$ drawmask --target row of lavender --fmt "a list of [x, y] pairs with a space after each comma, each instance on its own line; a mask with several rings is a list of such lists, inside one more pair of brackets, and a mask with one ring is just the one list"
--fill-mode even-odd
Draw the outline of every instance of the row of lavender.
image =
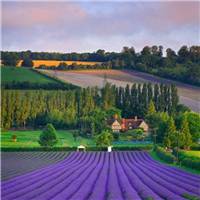
[[57, 200], [66, 199], [78, 200], [87, 199], [98, 200], [109, 199], [118, 200], [125, 199], [138, 200], [150, 197], [157, 200], [164, 199], [175, 200], [184, 199], [181, 195], [186, 194], [199, 196], [200, 176], [190, 174], [177, 169], [160, 164], [155, 161], [145, 152], [114, 152], [110, 153], [104, 152], [97, 152], [89, 153], [78, 152], [72, 153], [64, 160], [58, 163], [15, 178], [9, 181], [2, 182], [2, 199], [15, 199], [24, 200], [35, 199], [44, 200], [53, 199]]
[[2, 152], [1, 155], [1, 179], [3, 180], [7, 180], [12, 178], [35, 170], [49, 165], [55, 163], [56, 163], [64, 159], [69, 154], [66, 152]]

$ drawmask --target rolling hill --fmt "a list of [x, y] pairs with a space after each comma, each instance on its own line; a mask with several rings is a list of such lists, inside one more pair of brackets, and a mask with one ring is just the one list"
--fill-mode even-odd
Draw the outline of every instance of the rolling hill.
[[44, 72], [50, 75], [51, 76], [55, 76], [61, 80], [64, 81], [83, 87], [94, 86], [102, 87], [103, 86], [105, 77], [106, 77], [106, 81], [116, 85], [116, 86], [120, 86], [124, 87], [128, 84], [132, 85], [134, 83], [139, 83], [150, 82], [153, 84], [157, 83], [172, 84], [172, 83], [176, 85], [178, 89], [178, 93], [180, 98], [180, 102], [191, 108], [192, 110], [196, 112], [200, 112], [200, 88], [198, 87], [185, 84], [175, 81], [170, 80], [147, 74], [147, 73], [138, 72], [130, 70], [87, 70], [65, 71], [60, 71], [56, 70], [56, 72], [53, 70], [41, 70]]
[[41, 84], [56, 83], [56, 81], [52, 79], [38, 73], [28, 68], [24, 68], [20, 67], [21, 68], [11, 67], [1, 67], [1, 81], [3, 84], [6, 83], [10, 83], [14, 81], [17, 82], [22, 82], [37, 83]]

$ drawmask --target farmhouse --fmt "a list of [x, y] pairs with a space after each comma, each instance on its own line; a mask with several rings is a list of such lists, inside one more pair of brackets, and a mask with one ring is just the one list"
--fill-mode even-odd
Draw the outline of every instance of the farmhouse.
[[116, 119], [109, 121], [109, 123], [111, 127], [113, 132], [127, 131], [130, 130], [140, 128], [144, 130], [144, 132], [148, 132], [149, 131], [149, 127], [147, 123], [142, 119], [138, 119], [137, 116], [135, 118], [131, 119], [122, 118], [121, 120], [117, 119], [116, 115], [115, 118]]

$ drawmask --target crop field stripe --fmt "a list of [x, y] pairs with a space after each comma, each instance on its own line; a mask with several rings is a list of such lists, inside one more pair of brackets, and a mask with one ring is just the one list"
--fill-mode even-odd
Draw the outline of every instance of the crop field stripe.
[[[49, 166], [44, 169], [40, 169], [33, 172], [29, 174], [24, 175], [20, 177], [16, 177], [14, 180], [14, 181], [7, 181], [9, 186], [9, 184], [10, 182], [12, 183], [14, 182], [14, 184], [18, 184], [24, 181], [28, 181], [30, 179], [34, 178], [36, 174], [37, 175], [44, 175], [48, 173], [50, 171], [51, 173], [51, 169], [54, 168], [54, 165], [50, 165], [52, 166]], [[77, 162], [75, 161], [80, 159], [78, 158], [82, 155], [80, 154], [70, 154], [72, 155], [67, 158], [67, 159], [63, 161], [58, 164], [57, 165], [57, 166], [61, 165], [61, 167], [65, 167], [63, 166], [62, 165], [66, 164], [70, 164], [74, 162]]]
[[[38, 188], [37, 184], [39, 183], [40, 184], [39, 187], [45, 186], [46, 187], [45, 183], [47, 183], [51, 180], [55, 180], [55, 176], [56, 178], [58, 177], [57, 175], [58, 173], [61, 177], [63, 174], [63, 170], [64, 172], [68, 170], [68, 168], [65, 168], [65, 165], [69, 164], [68, 167], [73, 167], [74, 162], [79, 162], [79, 158], [75, 160], [67, 159], [66, 158], [65, 162], [62, 162], [62, 167], [61, 171], [59, 167], [60, 164], [58, 164], [57, 168], [52, 171], [51, 172], [52, 165], [47, 171], [47, 172], [43, 170], [41, 172], [33, 174], [30, 174], [33, 176], [29, 177], [26, 176], [24, 180], [24, 177], [18, 181], [14, 181], [13, 185], [12, 182], [13, 181], [8, 181], [9, 188], [7, 189], [11, 188], [9, 192], [8, 199], [16, 198], [16, 196], [20, 196], [20, 198], [23, 198], [19, 195], [23, 195], [29, 192], [33, 192], [34, 188], [36, 189], [38, 189]], [[81, 153], [78, 155], [84, 157], [84, 155], [85, 154]], [[3, 195], [4, 190], [3, 186], [2, 189], [2, 193]], [[76, 154], [72, 154], [72, 158], [74, 155], [77, 158]], [[43, 183], [42, 180], [43, 178], [47, 178], [43, 180]], [[33, 188], [28, 188], [32, 186]], [[19, 191], [22, 190], [22, 192]], [[50, 170], [50, 174], [49, 172]], [[42, 181], [42, 185], [41, 183]]]
[[175, 198], [177, 197], [172, 195], [176, 194], [181, 196], [181, 194], [187, 193], [190, 191], [185, 190], [180, 187], [176, 186], [176, 181], [175, 179], [173, 184], [173, 181], [171, 184], [167, 179], [167, 182], [165, 178], [161, 179], [162, 174], [157, 175], [154, 173], [152, 173], [152, 170], [150, 170], [142, 165], [139, 161], [138, 163], [138, 156], [128, 154], [129, 158], [131, 162], [135, 162], [136, 163], [135, 166], [149, 178], [152, 180], [153, 180], [160, 185], [160, 187], [166, 188], [169, 191], [173, 193], [171, 194], [173, 198]]
[[100, 171], [100, 175], [99, 175], [98, 179], [97, 179], [93, 189], [93, 192], [89, 194], [89, 198], [87, 199], [102, 199], [106, 198], [106, 196], [107, 190], [106, 192], [107, 186], [107, 182], [108, 176], [107, 176], [109, 168], [109, 157], [104, 153], [102, 153], [102, 156], [104, 156], [104, 160], [103, 167]]
[[[87, 199], [88, 194], [90, 194], [91, 193], [93, 188], [92, 187], [95, 181], [97, 176], [98, 176], [98, 173], [102, 166], [104, 161], [104, 156], [100, 154], [102, 154], [102, 152], [97, 152], [95, 156], [96, 157], [97, 157], [96, 162], [91, 165], [88, 170], [89, 172], [87, 175], [86, 173], [84, 177], [81, 177], [82, 182], [81, 183], [72, 194], [67, 199], [69, 198], [74, 199]], [[86, 180], [87, 182], [87, 188], [84, 184]], [[72, 185], [72, 188], [74, 188], [74, 185]], [[64, 192], [67, 194], [67, 191]], [[63, 196], [66, 198], [66, 195]]]
[[182, 173], [183, 171], [179, 169], [173, 167], [169, 167], [163, 164], [159, 163], [159, 162], [152, 159], [149, 155], [145, 154], [145, 156], [144, 156], [146, 161], [156, 167], [160, 168], [160, 170], [167, 172], [172, 174], [172, 176], [176, 176], [176, 178], [179, 177], [179, 178], [183, 178], [183, 181], [193, 181], [193, 184], [197, 182], [197, 184], [200, 180], [200, 177], [198, 175], [192, 174], [189, 173], [184, 171], [184, 173]]
[[[40, 198], [44, 199], [48, 199], [55, 198], [56, 195], [62, 194], [62, 193], [65, 189], [65, 188], [70, 186], [74, 178], [75, 179], [79, 177], [82, 172], [82, 171], [77, 175], [75, 172], [79, 169], [80, 169], [84, 166], [86, 167], [86, 166], [90, 165], [91, 161], [91, 157], [87, 156], [86, 159], [83, 155], [83, 158], [85, 158], [82, 163], [78, 163], [75, 167], [73, 167], [63, 174], [63, 177], [61, 176], [57, 178], [58, 180], [52, 184], [51, 188], [45, 189], [39, 197]], [[51, 193], [48, 192], [49, 189], [51, 189]], [[94, 159], [94, 156], [93, 157]]]
[[[101, 165], [99, 172], [98, 170], [98, 174], [91, 188], [91, 191], [90, 192], [85, 199], [95, 199], [97, 198], [92, 195], [96, 194], [103, 195], [106, 193], [105, 190], [106, 192], [106, 188], [105, 188], [103, 183], [105, 183], [106, 186], [106, 182], [107, 181], [102, 181], [102, 175], [104, 175], [104, 171], [108, 169], [107, 164], [109, 163], [107, 162], [106, 161], [107, 157], [106, 156], [103, 152], [102, 158], [103, 156], [103, 160], [102, 167]], [[94, 192], [94, 188], [95, 188], [99, 191]], [[103, 196], [101, 197], [103, 200]], [[104, 179], [105, 180], [105, 176]], [[103, 184], [103, 188], [102, 186]]]
[[114, 199], [119, 199], [119, 200], [123, 199], [123, 196], [117, 180], [117, 177], [114, 164], [113, 154], [110, 154], [110, 162], [109, 162], [110, 164], [108, 178], [108, 185], [109, 191], [107, 193], [108, 197], [106, 198], [111, 199], [109, 198]]
[[[50, 165], [62, 160], [66, 157], [68, 153], [64, 152], [54, 152], [56, 153], [48, 152], [20, 152], [14, 153], [3, 152], [2, 155], [2, 180], [8, 179], [10, 177], [14, 177], [18, 175], [18, 176], [29, 172], [35, 170], [39, 169], [40, 171], [43, 167], [47, 167], [47, 165]], [[22, 163], [26, 163], [25, 164], [25, 166], [21, 164], [20, 168], [17, 167], [16, 164], [20, 163], [18, 164]], [[54, 158], [57, 153], [57, 159]], [[26, 165], [28, 165], [28, 170], [26, 169], [27, 167]], [[10, 166], [10, 168], [6, 167], [9, 166]], [[14, 167], [12, 167], [13, 165], [14, 163]]]
[[[146, 179], [144, 175], [139, 171], [141, 170], [139, 170], [135, 167], [135, 163], [133, 166], [133, 164], [129, 159], [127, 155], [127, 152], [124, 152], [124, 154], [122, 154], [123, 161], [121, 162], [125, 163], [123, 164], [129, 166], [130, 170], [128, 174], [132, 174], [136, 176], [135, 178], [138, 177], [136, 178], [138, 179], [133, 179], [133, 182], [137, 182], [135, 184], [136, 187], [138, 180], [141, 180], [142, 183], [140, 189], [139, 187], [139, 192], [138, 192], [141, 197], [144, 198], [145, 198], [146, 195], [143, 196], [143, 191], [144, 193], [143, 189], [145, 185], [147, 190], [151, 189], [149, 190], [152, 190], [147, 192], [150, 192], [150, 197], [153, 197], [155, 199], [162, 199], [159, 194], [156, 190], [156, 188], [152, 188], [151, 186], [152, 185], [148, 183], [148, 179]], [[150, 181], [152, 182], [151, 179]], [[156, 186], [157, 188], [157, 185]]]
[[[152, 165], [151, 162], [148, 166], [143, 164], [142, 160], [138, 163], [142, 166], [154, 172], [154, 174], [158, 175], [158, 176], [162, 177], [170, 182], [173, 182], [182, 187], [184, 186], [181, 185], [183, 181], [189, 185], [193, 185], [193, 183], [194, 182], [192, 182], [187, 179], [182, 179], [182, 177], [178, 176], [176, 176], [176, 180], [172, 179], [174, 178], [174, 174], [170, 173], [169, 174], [166, 170], [162, 170], [162, 168], [155, 166], [157, 165]], [[194, 183], [194, 186], [198, 186], [199, 185], [195, 185]]]
[[[55, 165], [49, 165], [51, 166], [46, 167], [45, 169], [43, 168], [44, 169], [39, 169], [30, 173], [14, 178], [11, 180], [5, 181], [5, 182], [7, 186], [6, 188], [8, 189], [11, 188], [17, 184], [19, 184], [19, 187], [21, 183], [26, 182], [33, 178], [37, 175], [44, 175], [44, 174], [49, 172], [53, 168], [54, 168]], [[57, 164], [56, 164], [57, 166], [62, 165], [65, 163], [75, 162], [75, 158], [76, 159], [78, 160], [81, 154], [70, 154], [67, 158], [66, 160], [62, 161]], [[5, 185], [2, 185], [2, 189], [3, 187]]]
[[[92, 173], [90, 173], [87, 179], [84, 180], [87, 180], [87, 187], [86, 187], [83, 182], [76, 192], [73, 193], [75, 194], [70, 197], [73, 199], [89, 199], [89, 195], [92, 193], [94, 186], [94, 185], [96, 182], [98, 178], [102, 168], [104, 164], [105, 155], [101, 152], [98, 154], [102, 154], [99, 159], [101, 160], [97, 163], [97, 164], [95, 168], [95, 169], [98, 168], [97, 170], [92, 170]], [[89, 185], [88, 183], [89, 181]]]
[[[184, 193], [188, 193], [190, 191], [184, 190], [185, 188], [182, 182], [179, 181], [175, 179], [172, 181], [171, 177], [169, 177], [162, 173], [158, 172], [152, 167], [145, 166], [141, 161], [138, 161], [138, 164], [137, 164], [140, 169], [152, 179], [159, 183], [161, 186], [165, 187], [169, 190], [176, 194], [180, 195]], [[139, 158], [141, 156], [136, 156], [138, 157], [134, 157], [134, 159]], [[194, 193], [195, 193], [195, 190], [191, 191]], [[151, 173], [152, 172], [154, 173]]]
[[124, 199], [140, 199], [140, 198], [137, 192], [130, 182], [130, 179], [129, 181], [128, 177], [125, 172], [123, 167], [118, 156], [117, 157], [117, 153], [114, 153], [115, 158], [117, 167], [117, 171], [118, 171], [117, 175], [119, 179], [119, 183], [123, 194], [124, 195]]
[[[195, 187], [198, 187], [199, 186], [198, 181], [200, 181], [200, 180], [196, 179], [198, 180], [192, 180], [194, 181], [190, 180], [194, 177], [191, 177], [191, 179], [188, 179], [188, 177], [181, 176], [176, 174], [169, 170], [172, 168], [164, 169], [160, 164], [160, 166], [157, 164], [152, 163], [154, 162], [149, 161], [149, 162], [148, 166], [147, 166], [143, 164], [143, 160], [141, 160], [145, 158], [145, 157], [142, 153], [141, 156], [142, 157], [140, 161], [140, 164], [144, 166], [145, 167], [147, 167], [153, 171], [154, 171], [155, 174], [158, 174], [159, 172], [159, 176], [164, 177], [167, 179], [169, 179], [174, 182], [174, 181], [179, 180], [179, 181], [181, 185], [182, 188], [182, 182], [189, 185], [186, 187], [187, 189], [190, 184], [191, 185]], [[176, 180], [173, 179], [176, 178]]]
[[[73, 152], [66, 159], [60, 162], [44, 168], [13, 179], [9, 181], [2, 182], [2, 199], [16, 199], [20, 200], [35, 199], [45, 200], [56, 199], [93, 199], [97, 200], [110, 199], [115, 199], [119, 200], [124, 199], [130, 199], [139, 200], [151, 197], [156, 200], [169, 199], [183, 200], [182, 195], [185, 193], [198, 196], [199, 194], [199, 188], [200, 178], [198, 175], [194, 175], [160, 164], [153, 160], [151, 158], [148, 153], [142, 152], [114, 152], [110, 153], [104, 152], [94, 152], [90, 153], [78, 152]], [[187, 181], [189, 177], [194, 179]], [[53, 154], [53, 158], [58, 155]], [[177, 172], [174, 177], [173, 174], [174, 172]]]
[[[200, 179], [200, 178], [196, 178], [198, 179], [192, 181], [191, 178], [194, 178], [192, 177], [188, 178], [190, 179], [184, 177], [182, 173], [182, 175], [174, 175], [174, 173], [170, 171], [171, 167], [168, 167], [168, 170], [162, 170], [162, 165], [159, 166], [158, 164], [154, 165], [150, 163], [148, 166], [147, 166], [143, 164], [142, 165], [143, 161], [144, 155], [141, 154], [140, 162], [139, 164], [148, 168], [160, 177], [163, 177], [163, 180], [167, 180], [167, 181], [175, 184], [182, 188], [186, 188], [185, 189], [194, 193], [198, 194], [196, 190], [195, 191], [195, 187], [199, 187]], [[138, 156], [139, 158], [139, 155]], [[153, 161], [152, 162], [153, 164]]]
[[[162, 187], [162, 185], [159, 185], [161, 184], [157, 182], [157, 180], [151, 178], [146, 174], [142, 171], [141, 170], [137, 165], [137, 163], [133, 161], [130, 157], [127, 152], [123, 155], [126, 157], [127, 161], [127, 164], [132, 167], [131, 168], [134, 172], [136, 174], [140, 177], [139, 178], [143, 180], [149, 188], [151, 188], [153, 192], [157, 194], [162, 198], [167, 198], [168, 200], [169, 196], [171, 199], [177, 199], [175, 200], [184, 199], [171, 192], [170, 190], [166, 189], [166, 187]], [[135, 164], [131, 166], [131, 163], [133, 163]]]

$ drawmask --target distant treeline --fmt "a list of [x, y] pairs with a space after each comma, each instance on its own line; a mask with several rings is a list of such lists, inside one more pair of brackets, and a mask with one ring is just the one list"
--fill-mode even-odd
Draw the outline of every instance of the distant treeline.
[[118, 88], [107, 83], [104, 88], [100, 89], [96, 88], [78, 89], [65, 91], [57, 90], [50, 91], [40, 90], [2, 90], [1, 99], [2, 106], [1, 113], [2, 120], [1, 121], [2, 128], [19, 127], [38, 127], [46, 125], [46, 123], [52, 123], [57, 128], [79, 128], [84, 133], [92, 133], [90, 134], [100, 133], [101, 126], [105, 126], [105, 120], [116, 114], [120, 117], [126, 117], [128, 118], [136, 116], [144, 118], [147, 112], [150, 101], [153, 101], [157, 111], [166, 112], [173, 116], [178, 110], [178, 101], [177, 90], [173, 85], [169, 86], [165, 85], [156, 85], [154, 86], [150, 84], [137, 85], [135, 84], [130, 88], [127, 84], [127, 88]]
[[66, 62], [60, 62], [59, 65], [55, 66], [54, 64], [54, 66], [50, 66], [43, 64], [36, 68], [38, 69], [55, 70], [77, 70], [94, 69], [110, 69], [109, 65], [106, 63], [100, 63], [99, 65], [99, 63], [91, 65], [79, 64], [75, 63], [69, 64], [64, 63]]
[[[200, 85], [200, 46], [190, 46], [192, 47], [183, 46], [179, 49], [177, 53], [170, 48], [166, 48], [166, 56], [163, 56], [163, 47], [154, 45], [153, 47], [145, 46], [141, 52], [136, 53], [134, 47], [124, 47], [120, 53], [114, 52], [105, 52], [105, 50], [100, 49], [95, 52], [91, 53], [60, 53], [38, 52], [25, 51], [19, 52], [10, 52], [2, 51], [2, 62], [6, 65], [15, 66], [19, 60], [24, 60], [24, 63], [31, 63], [26, 59], [39, 60], [49, 60], [72, 61], [85, 61], [104, 62], [103, 66], [97, 65], [96, 68], [119, 69], [132, 69], [150, 73], [156, 75], [172, 79], [178, 80], [184, 82], [193, 84]], [[76, 69], [85, 68], [82, 66], [71, 66]], [[61, 69], [67, 69], [71, 67], [64, 66], [60, 66]]]

